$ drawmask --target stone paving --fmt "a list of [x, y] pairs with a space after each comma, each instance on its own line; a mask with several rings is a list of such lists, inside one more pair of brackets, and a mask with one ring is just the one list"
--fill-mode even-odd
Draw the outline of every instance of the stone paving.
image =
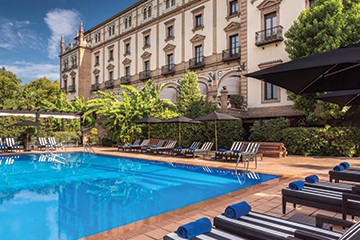
[[[304, 179], [307, 175], [316, 174], [323, 180], [328, 181], [328, 171], [334, 166], [345, 160], [350, 162], [351, 166], [360, 167], [360, 160], [356, 158], [321, 157], [288, 156], [285, 158], [272, 158], [266, 157], [261, 161], [258, 162], [258, 168], [254, 170], [254, 164], [250, 165], [250, 170], [265, 173], [282, 175], [281, 178], [241, 190], [185, 207], [180, 209], [156, 216], [85, 238], [86, 240], [105, 239], [137, 240], [160, 239], [168, 233], [176, 230], [178, 226], [205, 216], [211, 219], [216, 216], [222, 213], [226, 207], [230, 204], [245, 200], [252, 206], [252, 210], [271, 215], [286, 218], [301, 216], [314, 216], [318, 213], [341, 218], [340, 214], [308, 207], [304, 206], [298, 206], [295, 210], [288, 203], [287, 214], [282, 215], [281, 189], [287, 186], [292, 180]], [[234, 169], [236, 163], [232, 162], [227, 162], [215, 161], [211, 159], [171, 157], [169, 156], [144, 154], [123, 152], [119, 152], [114, 148], [93, 148], [97, 153], [121, 156], [144, 158], [151, 160], [190, 164], [230, 169]], [[81, 149], [68, 149], [71, 150], [83, 150]]]

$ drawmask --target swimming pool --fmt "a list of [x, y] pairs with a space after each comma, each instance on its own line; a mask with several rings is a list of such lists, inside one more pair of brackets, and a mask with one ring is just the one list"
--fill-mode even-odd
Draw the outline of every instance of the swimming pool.
[[84, 153], [67, 153], [55, 155], [38, 155], [34, 154], [13, 156], [0, 156], [0, 240], [27, 239], [75, 239], [91, 235], [182, 207], [276, 178], [279, 176], [256, 173], [250, 173], [237, 176], [230, 170], [194, 166], [101, 155], [92, 155]]

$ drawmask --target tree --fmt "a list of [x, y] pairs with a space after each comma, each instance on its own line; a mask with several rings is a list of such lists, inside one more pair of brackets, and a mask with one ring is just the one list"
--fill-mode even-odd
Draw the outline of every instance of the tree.
[[[284, 35], [288, 38], [285, 42], [287, 51], [291, 59], [295, 59], [306, 56], [327, 51], [348, 45], [348, 44], [360, 42], [360, 0], [316, 0], [315, 6], [307, 9], [300, 14], [298, 18]], [[306, 115], [308, 121], [313, 122], [319, 120], [319, 116], [315, 113], [317, 109], [321, 111], [320, 119], [336, 119], [344, 116], [346, 110], [336, 105], [314, 100], [315, 94], [311, 94], [297, 95], [288, 91], [289, 98], [294, 101], [294, 107], [303, 111]]]
[[17, 76], [13, 73], [9, 71], [7, 71], [3, 66], [0, 70], [0, 106], [4, 108], [17, 108], [19, 99], [21, 98], [22, 91], [21, 86], [21, 80], [17, 78]]
[[181, 114], [190, 118], [195, 118], [199, 116], [204, 115], [213, 111], [216, 109], [216, 106], [210, 103], [206, 100], [204, 100], [204, 96], [200, 95], [200, 90], [198, 84], [198, 77], [196, 73], [188, 71], [184, 76], [182, 81], [180, 82], [179, 91], [179, 96], [178, 107], [180, 114]]

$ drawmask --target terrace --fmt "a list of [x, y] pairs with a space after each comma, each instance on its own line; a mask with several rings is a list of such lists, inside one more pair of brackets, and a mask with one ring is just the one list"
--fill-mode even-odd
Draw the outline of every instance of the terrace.
[[[331, 158], [327, 157], [314, 157], [288, 156], [285, 158], [276, 158], [264, 157], [263, 161], [259, 161], [257, 172], [282, 175], [282, 177], [271, 181], [208, 200], [186, 207], [117, 228], [85, 238], [86, 239], [110, 239], [135, 240], [139, 239], [143, 240], [160, 239], [165, 235], [176, 230], [178, 226], [205, 216], [211, 219], [216, 216], [222, 213], [226, 207], [230, 204], [245, 200], [252, 206], [254, 211], [256, 211], [279, 217], [295, 219], [299, 217], [305, 218], [309, 215], [311, 220], [317, 214], [321, 214], [341, 218], [341, 215], [336, 213], [302, 206], [293, 211], [288, 205], [287, 214], [283, 215], [281, 211], [282, 204], [281, 199], [281, 189], [288, 186], [289, 182], [300, 179], [304, 179], [305, 176], [316, 173], [323, 180], [328, 180], [328, 170], [340, 162], [345, 160], [355, 167], [360, 167], [360, 163], [356, 159], [335, 157]], [[119, 152], [113, 148], [97, 147], [93, 149], [98, 153], [115, 156], [136, 157], [145, 158], [151, 160], [198, 165], [230, 169], [234, 169], [234, 162], [222, 162], [211, 160], [205, 160], [200, 158], [190, 159], [143, 154], [135, 153]], [[251, 165], [251, 171], [255, 167]]]

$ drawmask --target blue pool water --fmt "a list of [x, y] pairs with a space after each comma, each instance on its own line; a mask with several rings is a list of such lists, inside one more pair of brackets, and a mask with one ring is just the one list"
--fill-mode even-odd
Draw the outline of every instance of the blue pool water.
[[0, 239], [4, 240], [25, 239], [75, 239], [91, 235], [195, 203], [276, 178], [279, 176], [253, 173], [242, 174], [237, 176], [230, 170], [194, 166], [101, 155], [91, 155], [83, 153], [66, 153], [56, 155], [38, 155], [0, 156]]

